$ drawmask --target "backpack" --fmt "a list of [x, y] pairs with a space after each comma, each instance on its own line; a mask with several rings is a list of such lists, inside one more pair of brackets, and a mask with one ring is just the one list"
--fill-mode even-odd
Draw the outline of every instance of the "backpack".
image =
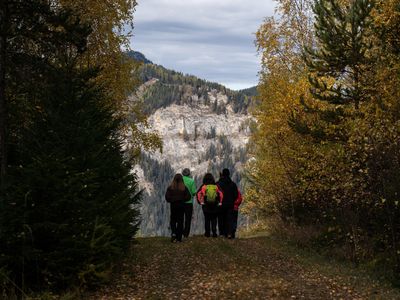
[[208, 204], [217, 204], [218, 193], [217, 190], [217, 185], [211, 184], [206, 186], [205, 197], [205, 202]]

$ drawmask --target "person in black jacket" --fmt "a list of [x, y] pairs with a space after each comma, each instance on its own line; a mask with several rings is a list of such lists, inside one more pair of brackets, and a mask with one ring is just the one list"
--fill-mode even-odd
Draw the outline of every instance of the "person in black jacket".
[[186, 187], [183, 181], [183, 178], [181, 174], [176, 174], [173, 179], [172, 183], [168, 188], [166, 192], [165, 197], [166, 201], [170, 203], [170, 214], [171, 237], [171, 243], [176, 241], [181, 242], [182, 240], [183, 227], [184, 215], [184, 203], [190, 199], [191, 195], [189, 191]]
[[234, 205], [236, 200], [238, 197], [238, 189], [236, 184], [232, 181], [230, 177], [230, 173], [229, 169], [223, 169], [221, 176], [217, 184], [222, 191], [224, 198], [222, 205], [219, 209], [218, 216], [218, 222], [219, 234], [228, 238], [233, 238]]

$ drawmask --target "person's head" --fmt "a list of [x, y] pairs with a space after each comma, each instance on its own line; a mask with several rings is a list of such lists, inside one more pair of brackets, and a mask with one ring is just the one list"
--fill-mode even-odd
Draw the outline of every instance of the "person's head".
[[183, 168], [182, 175], [185, 176], [190, 176], [190, 169], [186, 168], [184, 170]]
[[178, 173], [178, 174], [175, 175], [172, 182], [170, 186], [172, 190], [181, 190], [181, 191], [185, 190], [185, 186], [184, 184], [182, 175]]
[[229, 169], [226, 168], [222, 170], [222, 177], [230, 178], [228, 177], [230, 177], [230, 173]]
[[215, 184], [215, 180], [212, 174], [210, 173], [206, 173], [204, 177], [203, 178], [203, 184]]

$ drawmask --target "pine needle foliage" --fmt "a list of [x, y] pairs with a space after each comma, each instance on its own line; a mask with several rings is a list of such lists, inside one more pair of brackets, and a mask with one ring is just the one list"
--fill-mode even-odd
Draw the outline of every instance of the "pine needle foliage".
[[374, 1], [370, 0], [359, 0], [351, 1], [346, 5], [341, 4], [336, 0], [319, 0], [314, 3], [313, 9], [315, 16], [315, 34], [317, 42], [316, 48], [306, 48], [305, 60], [311, 72], [309, 79], [312, 86], [311, 92], [316, 99], [324, 100], [333, 104], [347, 104], [352, 103], [358, 110], [361, 99], [365, 99], [364, 89], [362, 88], [363, 80], [362, 76], [368, 62], [368, 51], [372, 46], [370, 40], [367, 39], [370, 33], [368, 29], [372, 23], [371, 12], [374, 6]]
[[[127, 252], [138, 227], [139, 217], [138, 205], [141, 195], [137, 186], [137, 179], [132, 172], [132, 161], [124, 151], [125, 141], [121, 132], [125, 121], [104, 85], [99, 84], [97, 80], [101, 68], [81, 66], [80, 60], [85, 53], [91, 27], [72, 12], [48, 1], [33, 0], [29, 1], [9, 1], [10, 26], [7, 37], [9, 41], [6, 56], [8, 115], [8, 160], [7, 173], [0, 189], [0, 248], [1, 282], [0, 292], [16, 289], [21, 297], [30, 291], [47, 289], [56, 290], [77, 286], [92, 286], [108, 278], [114, 261]], [[25, 15], [34, 17], [24, 19]]]
[[102, 92], [88, 83], [91, 76], [58, 69], [53, 76], [54, 83], [50, 85], [48, 90], [43, 91], [41, 111], [37, 112], [30, 127], [24, 130], [22, 138], [24, 142], [19, 149], [20, 164], [10, 169], [10, 181], [3, 203], [1, 221], [2, 260], [16, 275], [40, 285], [46, 284], [52, 287], [64, 287], [72, 283], [81, 284], [93, 282], [93, 278], [99, 278], [110, 267], [110, 263], [127, 249], [138, 226], [138, 212], [134, 207], [138, 202], [141, 195], [137, 193], [136, 178], [130, 174], [131, 166], [125, 159], [122, 150], [122, 141], [117, 133], [121, 122], [113, 117], [113, 111], [102, 102]]

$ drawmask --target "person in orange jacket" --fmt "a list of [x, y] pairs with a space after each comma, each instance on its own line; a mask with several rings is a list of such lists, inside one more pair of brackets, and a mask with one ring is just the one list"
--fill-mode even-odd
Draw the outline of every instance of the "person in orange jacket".
[[241, 204], [243, 200], [242, 196], [238, 188], [238, 196], [234, 203], [233, 215], [232, 232], [232, 238], [235, 238], [236, 230], [237, 230], [238, 216], [239, 207]]
[[217, 217], [218, 207], [222, 205], [223, 199], [223, 194], [217, 185], [216, 185], [214, 177], [211, 173], [206, 173], [203, 179], [203, 185], [199, 189], [197, 193], [197, 201], [202, 207], [205, 223], [205, 236], [210, 238], [210, 227], [213, 234], [213, 237], [217, 237]]

